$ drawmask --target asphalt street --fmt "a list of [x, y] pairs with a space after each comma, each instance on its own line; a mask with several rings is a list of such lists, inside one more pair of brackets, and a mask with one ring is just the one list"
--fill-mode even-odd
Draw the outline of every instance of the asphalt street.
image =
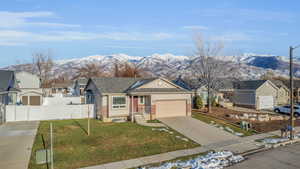
[[299, 169], [300, 167], [300, 143], [296, 143], [298, 144], [288, 145], [290, 146], [281, 147], [267, 151], [258, 153], [253, 155], [249, 156], [247, 160], [234, 166], [230, 167], [230, 169]]

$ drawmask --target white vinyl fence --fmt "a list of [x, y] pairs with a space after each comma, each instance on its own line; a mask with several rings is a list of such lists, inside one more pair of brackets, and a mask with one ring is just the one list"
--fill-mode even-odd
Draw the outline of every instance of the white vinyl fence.
[[39, 106], [26, 106], [10, 105], [6, 106], [6, 122], [19, 121], [26, 121], [45, 120], [66, 119], [74, 119], [89, 118], [87, 117], [94, 118], [95, 116], [93, 106], [94, 105], [88, 104], [84, 104], [82, 105], [71, 105]]

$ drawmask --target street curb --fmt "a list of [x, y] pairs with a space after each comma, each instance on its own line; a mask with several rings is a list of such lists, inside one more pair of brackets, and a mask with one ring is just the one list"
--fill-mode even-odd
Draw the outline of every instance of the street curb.
[[239, 155], [243, 155], [241, 156], [246, 157], [257, 153], [266, 151], [277, 148], [283, 146], [285, 146], [300, 142], [300, 139], [296, 139], [294, 140], [290, 140], [285, 142], [279, 143], [269, 146], [267, 146], [265, 145], [259, 148], [251, 150], [246, 151], [242, 153], [237, 154]]

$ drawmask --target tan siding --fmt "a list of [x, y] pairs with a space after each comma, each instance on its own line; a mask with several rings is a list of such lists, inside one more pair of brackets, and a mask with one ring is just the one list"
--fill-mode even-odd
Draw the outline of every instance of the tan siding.
[[[123, 94], [111, 94], [113, 95], [109, 95], [109, 104], [108, 102], [109, 108], [108, 107], [109, 111], [109, 117], [120, 116], [129, 116], [129, 109], [130, 103], [129, 105], [130, 101], [129, 96], [124, 95], [126, 94], [121, 95]], [[119, 109], [112, 108], [112, 102], [113, 96], [125, 96], [126, 98], [126, 107], [124, 108], [117, 108]]]
[[277, 104], [280, 105], [284, 105], [289, 103], [289, 93], [285, 88], [281, 87], [278, 91], [277, 96]]
[[277, 87], [276, 89], [273, 85], [272, 86], [270, 82], [267, 82], [265, 83], [260, 87], [256, 90], [256, 97], [258, 98], [260, 96], [273, 96], [274, 100], [274, 105], [276, 105], [277, 101], [276, 102], [277, 94]]

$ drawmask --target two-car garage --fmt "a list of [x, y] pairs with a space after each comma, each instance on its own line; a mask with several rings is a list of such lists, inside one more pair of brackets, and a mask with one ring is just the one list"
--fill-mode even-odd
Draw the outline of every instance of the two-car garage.
[[37, 106], [43, 105], [42, 104], [42, 100], [43, 102], [42, 97], [43, 99], [42, 94], [42, 93], [37, 92], [33, 91], [28, 91], [30, 92], [25, 92], [20, 94], [20, 101], [22, 105]]

